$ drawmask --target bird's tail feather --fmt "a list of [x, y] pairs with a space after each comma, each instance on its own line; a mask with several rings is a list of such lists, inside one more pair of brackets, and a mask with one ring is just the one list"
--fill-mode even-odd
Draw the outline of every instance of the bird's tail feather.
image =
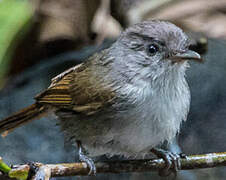
[[18, 127], [35, 119], [39, 118], [44, 115], [47, 109], [46, 107], [35, 103], [25, 108], [14, 114], [13, 115], [6, 118], [0, 121], [0, 133], [2, 136], [6, 136], [7, 134], [13, 130]]

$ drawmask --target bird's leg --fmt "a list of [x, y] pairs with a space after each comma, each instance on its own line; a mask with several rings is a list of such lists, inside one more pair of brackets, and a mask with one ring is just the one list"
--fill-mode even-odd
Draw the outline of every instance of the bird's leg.
[[76, 141], [78, 149], [79, 159], [81, 161], [87, 163], [88, 167], [89, 165], [90, 170], [88, 175], [96, 175], [96, 167], [93, 160], [89, 157], [85, 155], [84, 151], [84, 147], [83, 149], [81, 141]]
[[[179, 154], [173, 153], [172, 152], [157, 148], [153, 148], [152, 147], [151, 152], [154, 154], [158, 157], [163, 159], [164, 160], [166, 165], [165, 164], [165, 168], [159, 171], [159, 175], [162, 176], [167, 176], [171, 174], [171, 172], [174, 172], [175, 177], [177, 172], [180, 168], [181, 169], [180, 159], [181, 157]], [[172, 169], [172, 170], [173, 171], [169, 170]]]

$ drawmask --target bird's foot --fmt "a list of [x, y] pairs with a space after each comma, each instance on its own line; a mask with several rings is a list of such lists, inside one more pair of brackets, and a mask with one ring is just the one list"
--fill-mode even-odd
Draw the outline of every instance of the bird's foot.
[[32, 179], [33, 176], [38, 172], [39, 168], [38, 164], [39, 166], [40, 164], [41, 163], [33, 162], [29, 162], [27, 163], [30, 169], [29, 168], [28, 179], [27, 177], [28, 180]]
[[77, 141], [77, 144], [79, 152], [79, 159], [81, 162], [85, 162], [88, 166], [90, 170], [88, 174], [89, 175], [96, 175], [96, 167], [93, 160], [89, 157], [84, 154], [82, 145], [80, 141]]
[[159, 171], [159, 175], [162, 176], [168, 176], [172, 173], [173, 173], [175, 177], [177, 175], [177, 171], [182, 168], [181, 167], [180, 158], [182, 158], [182, 155], [178, 154], [163, 150], [164, 149], [153, 148], [152, 147], [151, 152], [154, 154], [158, 157], [163, 159], [165, 162], [165, 167]]

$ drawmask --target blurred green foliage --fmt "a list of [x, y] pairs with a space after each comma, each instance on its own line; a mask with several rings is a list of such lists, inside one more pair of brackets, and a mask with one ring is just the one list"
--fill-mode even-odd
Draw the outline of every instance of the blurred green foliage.
[[8, 67], [10, 63], [11, 57], [16, 46], [20, 39], [23, 37], [30, 27], [32, 14], [33, 14], [32, 9], [28, 1], [29, 0], [0, 0], [0, 90], [3, 85], [4, 81], [4, 77], [9, 67]]
[[11, 169], [7, 164], [3, 162], [2, 158], [0, 156], [0, 171], [5, 172], [3, 173], [8, 173]]

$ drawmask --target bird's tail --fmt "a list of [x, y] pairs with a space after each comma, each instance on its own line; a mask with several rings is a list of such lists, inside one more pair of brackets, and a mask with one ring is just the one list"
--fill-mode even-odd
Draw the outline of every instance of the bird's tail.
[[2, 136], [6, 136], [7, 134], [13, 130], [18, 127], [35, 119], [42, 117], [45, 113], [47, 109], [46, 107], [35, 103], [25, 108], [14, 114], [13, 115], [6, 118], [0, 121], [0, 134], [2, 134]]

